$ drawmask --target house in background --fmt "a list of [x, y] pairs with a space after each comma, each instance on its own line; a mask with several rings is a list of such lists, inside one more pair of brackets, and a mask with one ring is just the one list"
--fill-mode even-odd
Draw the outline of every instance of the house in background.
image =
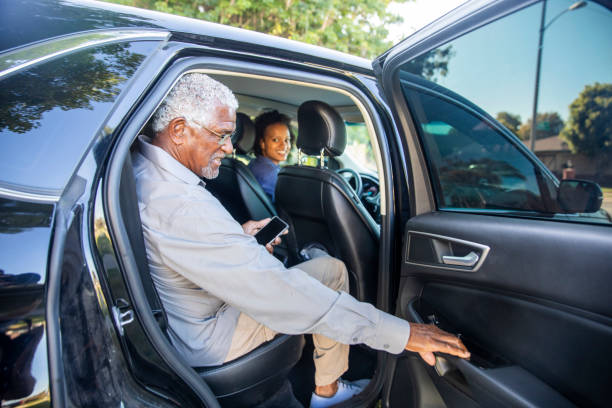
[[[612, 165], [607, 166], [599, 177], [596, 177], [597, 173], [597, 162], [593, 159], [585, 155], [572, 153], [566, 141], [557, 136], [552, 136], [537, 140], [536, 139], [534, 151], [536, 155], [559, 179], [563, 179], [563, 170], [568, 167], [572, 167], [575, 172], [575, 178], [595, 181], [604, 186], [612, 186]], [[529, 140], [523, 142], [528, 145]]]

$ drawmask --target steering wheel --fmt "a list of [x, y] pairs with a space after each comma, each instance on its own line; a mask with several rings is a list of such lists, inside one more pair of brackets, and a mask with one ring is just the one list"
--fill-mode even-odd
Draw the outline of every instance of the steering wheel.
[[350, 183], [351, 179], [353, 179], [355, 184], [354, 190], [357, 196], [361, 197], [362, 192], [363, 188], [363, 183], [361, 177], [358, 172], [350, 168], [342, 168], [335, 171], [342, 176], [344, 172], [350, 174], [350, 178], [342, 177]]

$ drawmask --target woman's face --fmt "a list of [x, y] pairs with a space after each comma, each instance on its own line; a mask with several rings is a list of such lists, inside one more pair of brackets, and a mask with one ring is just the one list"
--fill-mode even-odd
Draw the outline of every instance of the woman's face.
[[260, 145], [263, 155], [271, 160], [278, 165], [281, 161], [285, 161], [290, 150], [290, 135], [288, 127], [282, 123], [273, 123], [275, 124], [268, 125], [265, 130], [263, 139], [260, 141]]

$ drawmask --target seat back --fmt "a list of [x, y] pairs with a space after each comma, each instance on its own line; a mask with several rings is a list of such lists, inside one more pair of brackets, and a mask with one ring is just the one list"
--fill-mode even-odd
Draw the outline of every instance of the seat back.
[[[219, 171], [219, 175], [215, 179], [205, 180], [206, 187], [222, 204], [237, 221], [241, 224], [249, 220], [256, 220], [271, 217], [277, 214], [276, 210], [270, 199], [247, 166], [239, 159], [232, 157], [223, 158]], [[243, 155], [251, 151], [255, 137], [255, 128], [250, 118], [242, 113], [238, 113], [235, 137], [232, 141], [236, 149], [236, 153]]]
[[[303, 247], [313, 244], [323, 245], [330, 254], [344, 261], [349, 272], [351, 293], [360, 300], [372, 302], [376, 301], [379, 236], [379, 227], [344, 178], [330, 169], [298, 166], [285, 166], [279, 173], [275, 194], [277, 207], [280, 214], [290, 224], [289, 241], [295, 257]], [[300, 106], [298, 113], [299, 136], [297, 146], [306, 153], [319, 155], [322, 149], [327, 157], [342, 154], [346, 143], [345, 126], [341, 116], [330, 106], [320, 101], [309, 101]]]

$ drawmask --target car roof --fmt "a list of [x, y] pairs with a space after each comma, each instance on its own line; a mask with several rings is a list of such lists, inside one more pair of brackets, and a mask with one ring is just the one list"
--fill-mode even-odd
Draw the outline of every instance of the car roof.
[[29, 44], [46, 40], [55, 37], [93, 30], [105, 30], [123, 28], [145, 28], [169, 31], [175, 39], [225, 49], [265, 55], [285, 60], [318, 64], [338, 69], [372, 75], [372, 66], [369, 60], [322, 47], [242, 29], [174, 15], [131, 7], [95, 1], [82, 1], [64, 0], [60, 2], [52, 2], [44, 0], [25, 0], [18, 2], [3, 2], [0, 6], [0, 53]]

